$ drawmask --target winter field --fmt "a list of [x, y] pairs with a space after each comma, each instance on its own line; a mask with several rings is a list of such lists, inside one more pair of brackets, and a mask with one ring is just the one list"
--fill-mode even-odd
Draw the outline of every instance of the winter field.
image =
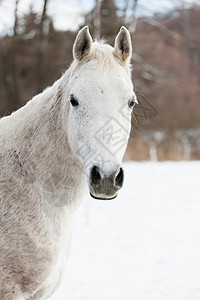
[[82, 204], [75, 217], [73, 233], [73, 243], [70, 257], [66, 269], [65, 279], [62, 286], [50, 300], [193, 300], [200, 300], [200, 162], [177, 162], [155, 163], [147, 162], [143, 163], [131, 163], [125, 164], [125, 185], [118, 198], [111, 201], [98, 201], [88, 197]]

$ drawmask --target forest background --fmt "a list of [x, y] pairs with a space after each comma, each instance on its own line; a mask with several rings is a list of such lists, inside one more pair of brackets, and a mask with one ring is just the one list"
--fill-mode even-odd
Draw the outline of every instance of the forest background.
[[[92, 2], [89, 9], [81, 11], [80, 19], [73, 21], [78, 24], [74, 30], [60, 30], [54, 25], [55, 21], [49, 13], [49, 3], [54, 0], [41, 0], [41, 10], [36, 12], [31, 3], [27, 13], [19, 13], [20, 0], [13, 0], [14, 5], [12, 27], [7, 30], [0, 31], [0, 117], [4, 116], [19, 108], [35, 95], [54, 82], [70, 64], [72, 60], [72, 47], [78, 29], [85, 25], [90, 26], [90, 31], [94, 38], [103, 38], [112, 45], [121, 25], [125, 25], [130, 30], [133, 41], [133, 55], [132, 59], [133, 71], [133, 81], [139, 103], [133, 112], [131, 137], [125, 159], [130, 160], [151, 160], [155, 161], [172, 160], [200, 160], [200, 5], [196, 2], [178, 1], [170, 7], [150, 13], [144, 12], [142, 8], [141, 0], [97, 0]], [[0, 0], [0, 10], [9, 10], [8, 1]]]

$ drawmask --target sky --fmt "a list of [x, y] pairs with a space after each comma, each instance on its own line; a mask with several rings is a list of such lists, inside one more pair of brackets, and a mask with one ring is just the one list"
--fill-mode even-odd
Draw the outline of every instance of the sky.
[[[83, 24], [83, 15], [90, 10], [91, 10], [94, 5], [95, 1], [93, 0], [49, 0], [48, 7], [48, 13], [53, 19], [55, 28], [59, 30], [77, 30], [80, 25]], [[177, 0], [139, 0], [138, 10], [137, 11], [138, 15], [146, 15], [150, 16], [155, 12], [164, 12], [174, 7], [178, 3], [181, 1]], [[14, 18], [15, 0], [0, 0], [0, 36], [10, 31], [13, 26]], [[31, 5], [35, 12], [41, 13], [43, 2], [42, 0], [19, 0], [19, 10], [18, 14], [21, 16], [29, 11]], [[199, 2], [199, 0], [184, 0], [185, 3]], [[118, 0], [119, 2], [122, 0]]]

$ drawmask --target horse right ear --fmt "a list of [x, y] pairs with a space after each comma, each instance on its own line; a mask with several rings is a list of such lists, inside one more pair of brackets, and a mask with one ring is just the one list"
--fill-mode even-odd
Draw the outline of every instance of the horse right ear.
[[131, 58], [132, 52], [131, 37], [129, 31], [123, 26], [122, 26], [115, 40], [114, 53], [115, 56], [123, 63], [129, 63]]
[[89, 30], [88, 26], [84, 26], [79, 32], [76, 38], [73, 48], [73, 55], [74, 59], [76, 59], [80, 61], [85, 57], [89, 55], [91, 51], [92, 47], [92, 38], [89, 32]]

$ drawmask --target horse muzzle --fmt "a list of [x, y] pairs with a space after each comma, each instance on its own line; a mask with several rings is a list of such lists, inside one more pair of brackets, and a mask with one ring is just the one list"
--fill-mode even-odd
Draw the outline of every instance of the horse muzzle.
[[122, 188], [124, 180], [124, 172], [122, 168], [123, 167], [118, 167], [116, 171], [111, 174], [106, 176], [99, 168], [98, 166], [94, 166], [91, 168], [90, 175], [90, 185], [89, 183], [90, 191], [90, 195], [94, 198], [100, 200], [111, 200], [117, 197], [118, 193], [118, 191]]

